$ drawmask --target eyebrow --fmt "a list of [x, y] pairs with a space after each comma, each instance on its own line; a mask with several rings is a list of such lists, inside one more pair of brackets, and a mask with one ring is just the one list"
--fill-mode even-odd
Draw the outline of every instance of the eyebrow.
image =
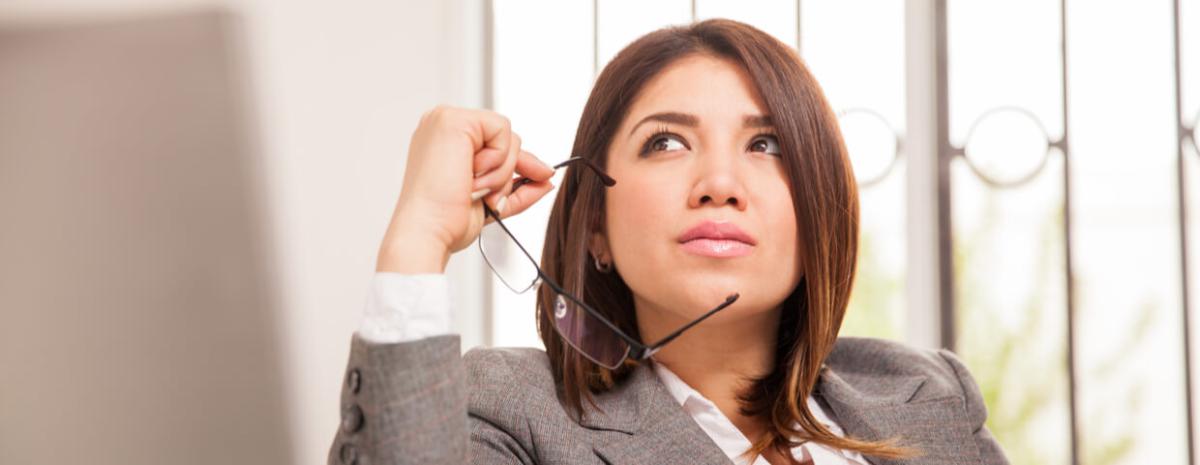
[[[643, 124], [650, 121], [656, 121], [677, 124], [693, 128], [699, 126], [699, 118], [695, 115], [677, 112], [661, 112], [649, 115], [634, 125], [630, 132], [630, 136]], [[748, 128], [758, 128], [771, 127], [774, 125], [772, 119], [769, 115], [747, 115], [743, 117], [743, 127]]]

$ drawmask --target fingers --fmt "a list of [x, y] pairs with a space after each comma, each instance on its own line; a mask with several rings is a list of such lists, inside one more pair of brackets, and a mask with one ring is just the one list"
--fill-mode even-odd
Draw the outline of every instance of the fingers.
[[519, 153], [520, 149], [521, 138], [514, 133], [511, 137], [512, 145], [503, 152], [503, 157], [489, 153], [489, 157], [495, 157], [501, 159], [500, 164], [484, 174], [475, 178], [472, 189], [473, 191], [485, 188], [491, 188], [493, 192], [498, 192], [511, 179], [514, 166], [516, 162], [516, 153]]
[[485, 148], [476, 154], [473, 161], [473, 169], [474, 177], [477, 178], [501, 166], [507, 157], [507, 151], [491, 148]]
[[[473, 179], [471, 201], [482, 199], [503, 218], [522, 212], [554, 188], [550, 182], [555, 170], [530, 153], [521, 149], [522, 139], [512, 131], [507, 118], [489, 111], [479, 111], [478, 126], [470, 133], [477, 149], [472, 161]], [[528, 184], [513, 193], [514, 173], [527, 179]]]
[[[507, 159], [499, 152], [493, 149], [486, 149], [477, 155], [475, 163], [475, 176], [474, 187], [482, 188], [485, 186], [494, 185], [496, 179], [503, 179], [503, 173], [492, 171], [502, 167]], [[515, 172], [522, 178], [527, 178], [527, 182], [549, 180], [553, 175], [555, 170], [528, 151], [521, 150], [516, 161]], [[483, 179], [478, 179], [485, 175], [489, 176]], [[493, 176], [488, 173], [495, 173]]]
[[504, 219], [523, 212], [542, 198], [555, 187], [549, 180], [532, 182], [524, 186], [507, 196], [506, 201], [506, 208], [500, 217]]
[[497, 213], [504, 215], [506, 207], [505, 203], [512, 190], [512, 175], [520, 153], [521, 138], [514, 133], [512, 136], [508, 154], [501, 167], [480, 178], [487, 180], [489, 184], [480, 187], [490, 187], [493, 191], [485, 199]]
[[529, 152], [523, 151], [518, 156], [515, 167], [516, 172], [521, 175], [536, 181], [545, 181], [551, 178], [554, 173], [554, 169], [546, 164]]
[[505, 150], [509, 148], [514, 141], [515, 134], [511, 130], [510, 120], [502, 115], [488, 110], [469, 110], [477, 116], [469, 119], [474, 123], [467, 132], [471, 139], [476, 152], [485, 148], [491, 148]]
[[[508, 194], [504, 198], [503, 211], [494, 208], [502, 219], [516, 215], [523, 212], [542, 198], [555, 187], [550, 180], [553, 174], [554, 170], [541, 162], [529, 152], [522, 151], [518, 158], [517, 165], [517, 171], [521, 173], [522, 159], [527, 166], [527, 172], [521, 178], [511, 179], [506, 188], [503, 192]], [[490, 224], [494, 221], [490, 216], [485, 218], [485, 224]], [[545, 179], [537, 180], [529, 175], [540, 177], [545, 177]], [[480, 196], [492, 193], [490, 189]], [[518, 180], [524, 181], [520, 185], [516, 184]]]

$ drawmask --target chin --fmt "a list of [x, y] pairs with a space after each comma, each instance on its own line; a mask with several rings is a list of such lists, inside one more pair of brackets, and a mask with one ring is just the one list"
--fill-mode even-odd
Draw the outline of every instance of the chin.
[[726, 271], [715, 271], [695, 270], [680, 276], [681, 280], [678, 284], [678, 288], [687, 290], [689, 300], [704, 308], [698, 311], [705, 311], [720, 304], [730, 295], [734, 293], [740, 294], [739, 303], [743, 301], [747, 294], [751, 292], [752, 281], [739, 274]]

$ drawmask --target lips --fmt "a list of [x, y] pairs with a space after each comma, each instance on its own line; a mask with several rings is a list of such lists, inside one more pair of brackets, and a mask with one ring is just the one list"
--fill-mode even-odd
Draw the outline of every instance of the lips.
[[709, 257], [724, 258], [743, 256], [751, 252], [756, 243], [755, 239], [732, 223], [706, 220], [685, 231], [678, 239], [684, 250], [690, 253]]
[[741, 242], [751, 246], [756, 245], [756, 240], [751, 236], [739, 228], [735, 224], [728, 222], [718, 222], [706, 220], [701, 222], [684, 232], [678, 239], [679, 243], [684, 243], [698, 239], [731, 240]]

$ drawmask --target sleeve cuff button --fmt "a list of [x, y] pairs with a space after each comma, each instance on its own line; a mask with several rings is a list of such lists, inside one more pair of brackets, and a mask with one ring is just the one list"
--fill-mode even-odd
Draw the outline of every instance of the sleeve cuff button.
[[361, 372], [356, 368], [350, 371], [347, 375], [347, 386], [352, 393], [356, 394], [360, 391], [361, 383]]
[[342, 428], [345, 433], [353, 433], [358, 431], [362, 428], [364, 421], [363, 413], [360, 407], [356, 405], [351, 405], [343, 410], [342, 419]]

